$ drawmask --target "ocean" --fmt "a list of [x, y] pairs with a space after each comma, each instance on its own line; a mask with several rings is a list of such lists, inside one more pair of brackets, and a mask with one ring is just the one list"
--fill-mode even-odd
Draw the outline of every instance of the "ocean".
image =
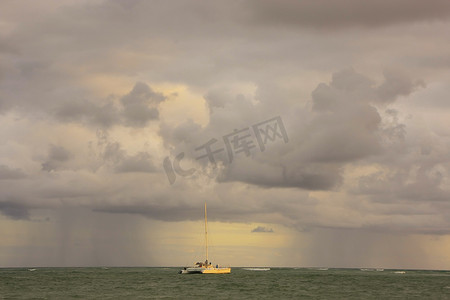
[[213, 275], [178, 275], [179, 268], [38, 268], [34, 269], [20, 268], [0, 268], [0, 299], [182, 299], [206, 298], [217, 299], [368, 299], [450, 299], [450, 271], [400, 270], [350, 269], [281, 268], [272, 268], [267, 271], [248, 270], [234, 267], [231, 274]]

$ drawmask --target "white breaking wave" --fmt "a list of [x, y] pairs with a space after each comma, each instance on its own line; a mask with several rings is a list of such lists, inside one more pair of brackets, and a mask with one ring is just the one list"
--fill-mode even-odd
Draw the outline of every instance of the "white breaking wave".
[[271, 269], [269, 268], [243, 268], [244, 270], [253, 271], [268, 271]]

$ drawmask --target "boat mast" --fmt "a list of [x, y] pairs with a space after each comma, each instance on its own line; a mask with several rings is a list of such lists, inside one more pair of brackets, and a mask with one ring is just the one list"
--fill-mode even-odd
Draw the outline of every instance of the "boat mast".
[[208, 246], [207, 229], [207, 211], [206, 200], [205, 203], [205, 237], [206, 253], [206, 262], [208, 262]]

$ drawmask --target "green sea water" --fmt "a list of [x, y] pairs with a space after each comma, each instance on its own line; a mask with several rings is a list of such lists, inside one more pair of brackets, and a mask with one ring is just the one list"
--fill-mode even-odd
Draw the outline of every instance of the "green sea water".
[[34, 271], [30, 271], [26, 268], [2, 268], [0, 272], [0, 299], [182, 299], [204, 298], [209, 299], [378, 299], [450, 299], [450, 271], [421, 271], [407, 270], [403, 273], [394, 273], [399, 270], [387, 270], [381, 271], [353, 269], [333, 269], [323, 270], [304, 268], [273, 268], [269, 271], [251, 271], [239, 268], [232, 268], [232, 274], [212, 275], [178, 275], [179, 268], [38, 268]]

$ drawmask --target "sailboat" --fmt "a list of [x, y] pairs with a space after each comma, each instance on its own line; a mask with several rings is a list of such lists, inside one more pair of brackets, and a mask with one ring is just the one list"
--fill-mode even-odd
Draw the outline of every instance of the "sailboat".
[[214, 266], [208, 259], [208, 242], [207, 219], [207, 207], [205, 201], [205, 240], [206, 260], [203, 262], [197, 262], [194, 266], [190, 267], [185, 267], [178, 272], [181, 274], [227, 274], [231, 272], [231, 267], [220, 267], [218, 264]]

